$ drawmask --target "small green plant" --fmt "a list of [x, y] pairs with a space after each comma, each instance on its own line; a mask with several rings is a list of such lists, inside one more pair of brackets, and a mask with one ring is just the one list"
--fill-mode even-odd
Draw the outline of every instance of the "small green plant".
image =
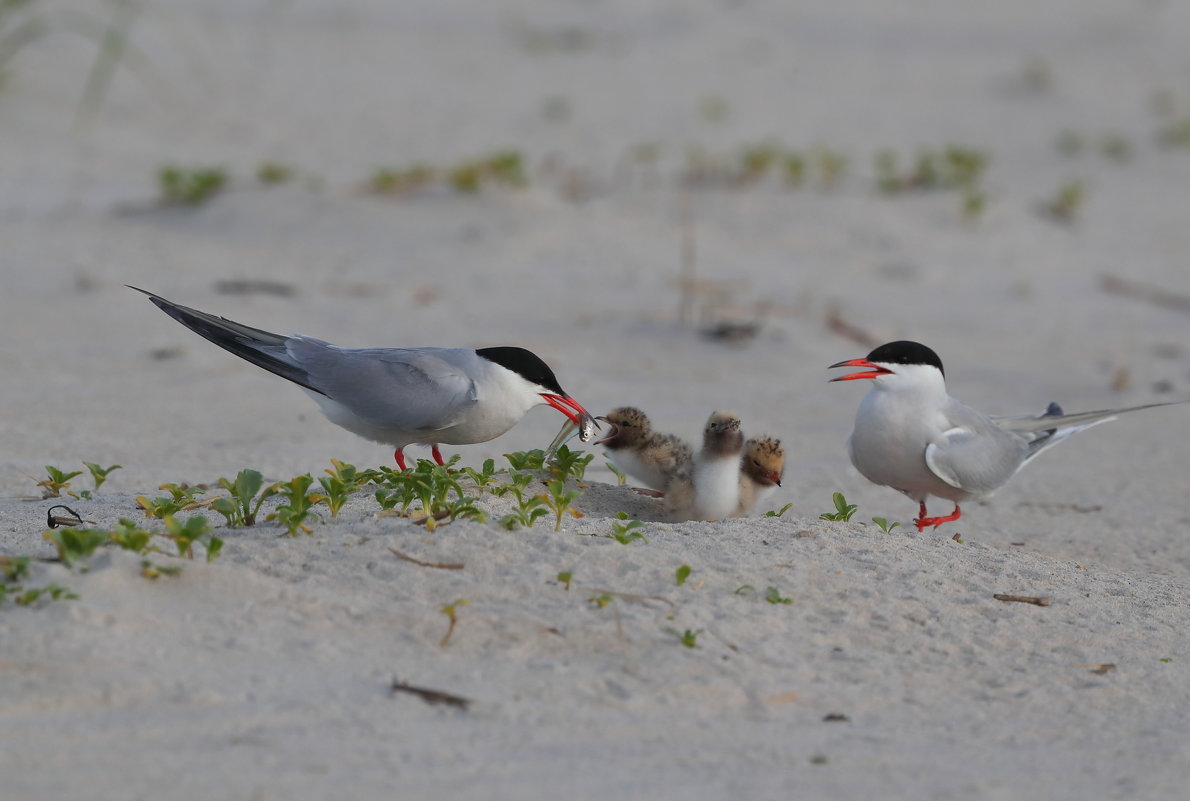
[[564, 480], [553, 480], [546, 482], [547, 492], [539, 496], [545, 505], [555, 515], [555, 531], [560, 531], [563, 518], [568, 512], [575, 517], [581, 517], [580, 513], [571, 506], [572, 502], [582, 495], [579, 490], [567, 490]]
[[[34, 604], [44, 596], [48, 596], [54, 600], [73, 600], [80, 597], [67, 588], [54, 583], [42, 587], [25, 589], [18, 586], [15, 592], [19, 593], [12, 599], [20, 606], [30, 606]], [[0, 589], [0, 604], [2, 602], [6, 593], [3, 589]]]
[[294, 171], [289, 166], [276, 162], [266, 162], [259, 165], [256, 172], [257, 179], [260, 183], [268, 185], [278, 185], [290, 181], [293, 177]]
[[205, 487], [166, 483], [157, 487], [171, 493], [169, 498], [159, 497], [151, 500], [143, 496], [139, 496], [135, 499], [139, 507], [143, 509], [147, 518], [162, 519], [167, 516], [194, 508], [200, 504], [195, 500], [196, 496], [205, 492]]
[[288, 531], [289, 536], [295, 536], [299, 530], [308, 534], [312, 533], [312, 529], [305, 522], [318, 516], [311, 508], [321, 502], [324, 497], [319, 494], [308, 491], [314, 480], [309, 473], [292, 478], [289, 482], [281, 482], [277, 485], [278, 491], [284, 502], [280, 504], [266, 518], [271, 521], [275, 520]]
[[765, 595], [765, 599], [768, 603], [776, 605], [778, 604], [787, 605], [793, 604], [793, 600], [790, 598], [782, 597], [777, 587], [773, 586], [769, 586], [766, 590]]
[[1040, 210], [1044, 216], [1061, 223], [1073, 223], [1085, 202], [1086, 190], [1084, 183], [1080, 180], [1070, 180], [1060, 186], [1053, 197], [1042, 203]]
[[675, 570], [675, 580], [677, 586], [682, 586], [686, 582], [692, 571], [691, 566], [684, 564]]
[[139, 554], [159, 550], [154, 546], [149, 546], [154, 534], [150, 531], [142, 529], [132, 520], [125, 518], [120, 518], [116, 527], [106, 533], [108, 542], [126, 550]]
[[374, 172], [369, 182], [369, 191], [375, 194], [395, 195], [413, 192], [433, 184], [438, 179], [437, 170], [425, 164], [416, 164], [409, 167], [395, 169], [385, 168], [379, 169]]
[[513, 471], [541, 471], [545, 468], [546, 455], [545, 451], [540, 449], [536, 449], [528, 451], [522, 451], [505, 454], [504, 455]]
[[588, 598], [588, 603], [594, 604], [597, 609], [602, 609], [614, 601], [614, 599], [612, 595], [606, 592], [599, 595]]
[[858, 506], [854, 504], [848, 504], [843, 494], [839, 492], [835, 492], [832, 496], [832, 500], [834, 504], [836, 511], [832, 513], [824, 513], [820, 515], [820, 519], [824, 520], [845, 522], [850, 520], [857, 510]]
[[469, 194], [478, 192], [485, 182], [493, 182], [515, 187], [524, 187], [527, 183], [521, 156], [517, 151], [501, 151], [484, 158], [462, 162], [447, 172], [447, 180], [456, 191]]
[[765, 517], [781, 517], [794, 505], [791, 503], [787, 503], [778, 510], [770, 510], [765, 513]]
[[622, 486], [626, 485], [628, 476], [614, 464], [610, 461], [606, 461], [605, 466], [617, 477], [617, 485]]
[[206, 551], [206, 562], [212, 562], [217, 558], [224, 542], [220, 539], [210, 535], [212, 528], [205, 516], [197, 515], [188, 518], [183, 522], [171, 514], [164, 518], [166, 529], [165, 536], [173, 541], [177, 548], [178, 556], [193, 559], [193, 545], [197, 542], [203, 545]]
[[211, 505], [212, 509], [225, 517], [227, 526], [231, 528], [254, 525], [260, 509], [264, 502], [278, 491], [279, 484], [275, 483], [267, 487], [263, 487], [263, 478], [260, 472], [250, 469], [240, 470], [234, 482], [224, 478], [219, 479], [219, 485], [228, 492], [230, 496], [216, 499]]
[[676, 636], [680, 643], [687, 648], [693, 648], [697, 647], [697, 641], [698, 637], [704, 629], [692, 630], [688, 628], [680, 632], [670, 626], [664, 630]]
[[514, 470], [509, 473], [510, 482], [496, 487], [493, 491], [498, 496], [512, 495], [517, 504], [513, 511], [499, 520], [499, 524], [510, 531], [520, 527], [532, 527], [536, 520], [549, 513], [543, 496], [528, 494], [528, 486], [535, 479], [532, 473]]
[[647, 538], [638, 530], [646, 526], [642, 521], [634, 519], [630, 520], [626, 512], [621, 511], [616, 513], [616, 521], [612, 522], [612, 532], [610, 536], [618, 542], [626, 545], [638, 540], [648, 542]]
[[573, 571], [562, 571], [557, 574], [557, 580], [564, 585], [564, 588], [568, 591], [570, 590], [573, 579]]
[[61, 527], [43, 532], [43, 538], [53, 544], [57, 550], [59, 559], [68, 567], [79, 561], [89, 558], [97, 548], [106, 543], [108, 538], [107, 532], [96, 529], [89, 529], [74, 527]]
[[446, 647], [449, 643], [457, 625], [458, 620], [457, 613], [458, 608], [469, 605], [469, 601], [463, 599], [459, 599], [451, 603], [443, 606], [441, 610], [443, 614], [447, 615], [449, 622], [448, 630], [440, 643], [440, 647]]
[[332, 458], [331, 462], [333, 467], [325, 470], [328, 475], [319, 477], [319, 483], [323, 491], [323, 499], [329, 510], [332, 518], [336, 517], [352, 492], [358, 490], [360, 486], [368, 481], [368, 477], [354, 466]]
[[755, 592], [755, 587], [749, 584], [745, 584], [735, 590], [733, 594], [739, 595], [743, 595]]
[[[46, 465], [45, 468], [48, 478], [37, 483], [37, 486], [44, 488], [43, 499], [60, 497], [61, 492], [70, 488], [72, 479], [82, 474], [82, 471], [65, 472], [53, 466]], [[77, 497], [73, 492], [67, 494]]]
[[167, 165], [158, 171], [158, 184], [163, 202], [174, 205], [197, 206], [206, 203], [225, 187], [227, 180], [227, 174], [223, 169], [216, 167], [194, 168], [185, 168], [174, 165]]
[[478, 489], [484, 489], [495, 480], [497, 473], [494, 460], [489, 458], [484, 461], [481, 468], [478, 472], [473, 468], [464, 466], [463, 471], [466, 476], [472, 480]]
[[895, 528], [903, 524], [899, 522], [894, 522], [890, 523], [886, 518], [880, 517], [875, 517], [871, 520], [886, 534], [890, 532]]
[[554, 453], [548, 464], [551, 473], [554, 477], [565, 481], [569, 476], [580, 482], [583, 478], [587, 467], [594, 458], [594, 454], [586, 454], [582, 451], [572, 451], [564, 443]]
[[98, 491], [111, 472], [118, 469], [122, 469], [121, 465], [117, 464], [104, 468], [95, 463], [84, 461], [83, 463], [89, 471], [94, 481], [94, 491]]

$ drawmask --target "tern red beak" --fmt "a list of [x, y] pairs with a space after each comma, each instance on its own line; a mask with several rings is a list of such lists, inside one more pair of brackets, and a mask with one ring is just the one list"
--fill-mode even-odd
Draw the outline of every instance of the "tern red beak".
[[581, 427], [581, 418], [593, 418], [579, 402], [568, 396], [546, 393], [539, 393], [546, 403], [563, 414], [573, 423]]
[[833, 382], [863, 379], [874, 379], [882, 375], [892, 374], [893, 371], [875, 364], [864, 358], [851, 359], [853, 360], [842, 361], [832, 365], [827, 369], [833, 369], [841, 367], [858, 367], [869, 368], [867, 371], [852, 373], [834, 378], [829, 381]]

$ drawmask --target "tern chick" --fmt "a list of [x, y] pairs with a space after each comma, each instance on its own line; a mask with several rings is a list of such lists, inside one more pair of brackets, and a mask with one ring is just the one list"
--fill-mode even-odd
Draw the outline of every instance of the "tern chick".
[[785, 460], [785, 451], [779, 440], [769, 437], [747, 439], [740, 465], [739, 488], [739, 502], [735, 516], [745, 516], [753, 512], [774, 489], [780, 486]]
[[552, 370], [536, 355], [520, 347], [456, 348], [344, 348], [300, 334], [289, 336], [275, 334], [170, 302], [150, 292], [131, 287], [147, 295], [158, 308], [194, 332], [234, 354], [302, 387], [319, 405], [325, 416], [332, 422], [364, 438], [394, 446], [396, 463], [405, 470], [404, 448], [414, 443], [430, 445], [435, 462], [443, 465], [439, 444], [462, 445], [489, 441], [507, 432], [532, 408], [544, 404], [553, 407], [585, 431], [592, 419], [583, 406], [563, 391]]
[[666, 502], [672, 520], [712, 520], [725, 518], [737, 511], [740, 495], [740, 465], [744, 439], [739, 417], [729, 412], [717, 411], [710, 416], [704, 429], [703, 447], [687, 465], [678, 469], [666, 489]]
[[652, 490], [663, 491], [680, 465], [691, 463], [693, 452], [690, 446], [675, 435], [655, 432], [648, 417], [639, 409], [632, 407], [618, 407], [603, 417], [595, 418], [610, 423], [612, 431], [595, 443], [606, 447], [609, 456], [618, 469], [633, 477]]
[[[861, 401], [847, 446], [852, 463], [861, 474], [874, 483], [896, 489], [919, 503], [919, 517], [914, 521], [919, 531], [961, 518], [960, 502], [986, 497], [1003, 485], [1034, 457], [1073, 434], [1127, 412], [1175, 404], [1162, 403], [1065, 415], [1059, 405], [1051, 403], [1044, 414], [992, 418], [955, 400], [947, 393], [942, 362], [933, 350], [917, 342], [897, 341], [875, 348], [865, 357], [837, 363], [830, 367], [859, 367], [863, 370], [838, 377], [831, 381], [872, 380], [872, 387]], [[928, 517], [925, 502], [931, 494], [956, 504], [950, 516]]]

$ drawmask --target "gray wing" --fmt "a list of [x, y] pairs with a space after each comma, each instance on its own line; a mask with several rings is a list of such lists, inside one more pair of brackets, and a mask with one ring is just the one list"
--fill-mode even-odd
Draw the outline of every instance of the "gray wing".
[[286, 348], [289, 337], [244, 325], [233, 321], [174, 303], [158, 295], [136, 287], [128, 287], [147, 295], [154, 304], [168, 315], [202, 337], [224, 349], [258, 366], [315, 392], [322, 392], [312, 385], [308, 376], [302, 367], [293, 360]]
[[1030, 457], [1030, 444], [1026, 439], [997, 425], [991, 418], [954, 401], [946, 413], [950, 427], [925, 448], [925, 458], [928, 468], [939, 478], [948, 484], [976, 496], [985, 495], [1000, 487], [1011, 478]]
[[374, 426], [415, 431], [440, 430], [457, 424], [478, 400], [476, 385], [468, 370], [478, 358], [472, 350], [428, 348], [390, 349], [345, 349], [306, 336], [296, 335], [287, 341], [288, 354], [306, 372], [313, 388], [340, 403], [361, 419]]
[[998, 426], [1025, 439], [1029, 445], [1029, 452], [1026, 461], [1070, 436], [1093, 426], [1116, 419], [1119, 415], [1140, 410], [1183, 404], [1190, 401], [1183, 400], [1140, 405], [1115, 409], [1066, 414], [1057, 403], [1051, 403], [1044, 414], [992, 418]]

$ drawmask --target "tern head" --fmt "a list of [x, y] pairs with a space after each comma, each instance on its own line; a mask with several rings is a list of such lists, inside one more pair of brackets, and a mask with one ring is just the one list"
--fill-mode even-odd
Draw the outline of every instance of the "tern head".
[[758, 484], [770, 486], [781, 486], [785, 456], [784, 450], [779, 440], [770, 437], [751, 438], [745, 442], [741, 466], [742, 472]]
[[599, 445], [605, 445], [610, 448], [630, 448], [641, 444], [648, 440], [652, 432], [650, 420], [642, 411], [634, 407], [618, 407], [607, 414], [595, 419], [607, 422], [612, 429], [609, 434], [595, 443]]
[[942, 385], [944, 381], [944, 370], [941, 360], [933, 350], [917, 342], [903, 340], [885, 344], [871, 351], [866, 357], [844, 361], [831, 365], [829, 369], [844, 367], [858, 367], [866, 369], [831, 379], [832, 382], [865, 379], [872, 379], [877, 387], [886, 388], [937, 384]]
[[528, 382], [544, 403], [559, 411], [581, 429], [583, 420], [593, 419], [586, 409], [563, 390], [551, 368], [537, 355], [526, 349], [518, 347], [501, 346], [477, 349], [476, 353], [481, 357], [510, 371]]

